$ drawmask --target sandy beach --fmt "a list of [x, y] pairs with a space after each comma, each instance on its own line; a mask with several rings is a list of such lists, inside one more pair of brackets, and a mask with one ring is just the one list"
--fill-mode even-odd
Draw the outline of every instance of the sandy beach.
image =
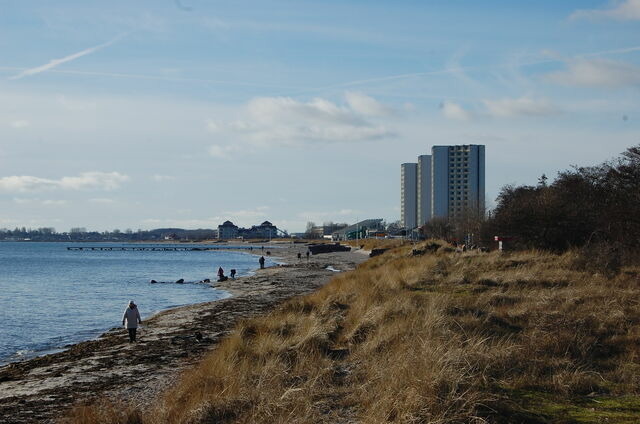
[[[0, 368], [0, 422], [5, 423], [34, 423], [53, 422], [75, 403], [92, 399], [110, 397], [127, 401], [137, 405], [146, 405], [174, 381], [181, 371], [198, 360], [203, 354], [215, 347], [219, 340], [229, 333], [239, 320], [264, 313], [291, 297], [308, 293], [327, 283], [336, 272], [348, 271], [368, 258], [357, 251], [315, 255], [307, 262], [304, 253], [307, 247], [303, 244], [273, 243], [264, 243], [266, 251], [285, 264], [256, 271], [254, 275], [214, 284], [215, 286], [232, 294], [230, 298], [171, 309], [160, 313], [145, 321], [139, 332], [139, 343], [129, 345], [126, 331], [120, 328], [111, 329], [97, 339], [76, 344], [61, 352], [7, 365]], [[261, 255], [260, 244], [246, 244], [254, 248], [249, 253]], [[302, 261], [297, 258], [298, 252], [303, 254]], [[202, 335], [201, 341], [196, 338], [197, 332]]]

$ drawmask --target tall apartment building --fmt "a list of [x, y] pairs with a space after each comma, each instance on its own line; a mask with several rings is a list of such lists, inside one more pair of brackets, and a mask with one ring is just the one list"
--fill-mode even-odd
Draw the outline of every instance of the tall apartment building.
[[422, 155], [418, 157], [417, 170], [417, 225], [420, 226], [429, 221], [431, 216], [432, 190], [431, 178], [432, 170], [432, 155]]
[[457, 145], [453, 146], [432, 146], [432, 217], [458, 217], [470, 213], [484, 213], [485, 203], [485, 145]]
[[401, 165], [401, 223], [404, 228], [412, 229], [417, 226], [417, 163], [405, 163]]
[[431, 155], [419, 155], [417, 163], [406, 163], [401, 165], [401, 220], [404, 227], [408, 229], [423, 225], [434, 217], [459, 217], [469, 213], [484, 213], [485, 201], [485, 145], [456, 145], [454, 146], [432, 146]]

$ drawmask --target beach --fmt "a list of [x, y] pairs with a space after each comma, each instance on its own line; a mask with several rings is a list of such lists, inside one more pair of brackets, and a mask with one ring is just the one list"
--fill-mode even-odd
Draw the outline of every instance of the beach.
[[[138, 406], [146, 406], [177, 378], [182, 370], [193, 364], [230, 332], [239, 320], [265, 313], [291, 297], [309, 293], [327, 283], [335, 273], [353, 269], [368, 257], [358, 252], [342, 252], [314, 255], [307, 262], [305, 244], [264, 243], [264, 253], [260, 244], [246, 245], [249, 253], [260, 255], [269, 251], [282, 265], [256, 270], [254, 275], [218, 283], [214, 286], [233, 294], [229, 298], [166, 310], [144, 321], [138, 333], [138, 343], [129, 344], [126, 331], [121, 328], [111, 329], [96, 339], [76, 344], [61, 352], [7, 365], [0, 369], [0, 415], [3, 423], [30, 423], [53, 422], [75, 403], [108, 397], [126, 401]], [[297, 258], [297, 253], [302, 253], [302, 260]]]

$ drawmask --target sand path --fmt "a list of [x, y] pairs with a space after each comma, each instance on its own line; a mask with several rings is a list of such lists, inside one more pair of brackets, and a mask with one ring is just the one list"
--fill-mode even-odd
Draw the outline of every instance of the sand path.
[[[219, 340], [230, 332], [238, 320], [265, 313], [286, 299], [311, 292], [328, 282], [337, 271], [351, 270], [368, 256], [352, 252], [331, 253], [312, 256], [308, 263], [304, 257], [305, 245], [280, 245], [277, 249], [267, 243], [264, 248], [288, 264], [257, 271], [255, 275], [221, 283], [215, 286], [234, 294], [230, 298], [167, 310], [145, 321], [139, 332], [139, 343], [130, 345], [125, 331], [119, 328], [108, 331], [97, 339], [77, 344], [64, 351], [0, 367], [0, 423], [41, 423], [52, 422], [76, 402], [109, 396], [124, 399], [138, 405], [147, 405], [179, 376], [180, 371], [197, 361], [205, 353], [215, 347]], [[202, 341], [195, 340], [197, 331], [203, 335]], [[303, 252], [303, 260], [297, 260], [297, 252]], [[250, 253], [262, 254], [259, 246]]]

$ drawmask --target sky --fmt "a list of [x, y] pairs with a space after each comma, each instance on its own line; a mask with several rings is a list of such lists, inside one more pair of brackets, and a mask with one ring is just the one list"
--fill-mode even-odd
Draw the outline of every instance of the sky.
[[486, 185], [490, 208], [505, 184], [534, 184], [544, 172], [550, 179], [571, 166], [595, 165], [640, 142], [640, 0], [439, 1], [313, 0], [270, 1], [156, 0], [94, 2], [78, 1], [0, 1], [0, 227], [52, 227], [61, 232], [77, 226], [90, 229], [215, 228], [227, 218], [244, 227], [267, 220], [291, 232], [304, 231], [307, 222], [353, 222], [367, 218], [400, 219], [400, 164], [429, 153], [432, 145], [479, 144], [486, 145]]

